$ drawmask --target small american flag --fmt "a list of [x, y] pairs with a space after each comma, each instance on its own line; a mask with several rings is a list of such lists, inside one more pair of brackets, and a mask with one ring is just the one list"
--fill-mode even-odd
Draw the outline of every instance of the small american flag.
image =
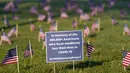
[[16, 63], [18, 62], [18, 58], [16, 50], [16, 48], [14, 48], [9, 50], [8, 51], [8, 52], [3, 61], [2, 62], [3, 65]]
[[130, 31], [128, 27], [128, 24], [125, 24], [124, 27], [124, 32], [128, 34], [130, 34]]
[[9, 20], [8, 20], [7, 16], [4, 16], [4, 25], [6, 26], [10, 26]]
[[10, 37], [14, 35], [16, 35], [16, 27], [13, 27], [9, 32], [7, 35], [9, 37]]
[[53, 16], [48, 16], [48, 20], [47, 18], [48, 22], [46, 23], [51, 23], [55, 20], [51, 17]]
[[92, 31], [95, 32], [96, 30], [97, 28], [98, 30], [98, 21], [97, 21], [93, 23], [92, 26]]
[[40, 39], [44, 40], [45, 39], [45, 35], [41, 27], [40, 28], [39, 35]]
[[93, 16], [95, 16], [97, 13], [98, 12], [98, 8], [96, 7], [94, 7], [93, 10], [92, 10], [90, 15]]
[[126, 14], [126, 11], [123, 9], [121, 9], [120, 12], [120, 17], [124, 18]]
[[53, 17], [54, 15], [53, 11], [51, 10], [50, 9], [47, 13], [47, 15]]
[[50, 5], [45, 5], [44, 7], [44, 11], [49, 11], [51, 9]]
[[99, 13], [100, 11], [100, 13], [104, 11], [104, 5], [100, 3], [97, 7], [98, 11]]
[[40, 21], [44, 21], [46, 17], [45, 15], [41, 14], [39, 14], [37, 20]]
[[79, 15], [80, 14], [84, 13], [83, 10], [84, 9], [78, 8], [77, 7], [76, 11]]
[[12, 44], [10, 39], [8, 37], [4, 31], [3, 30], [1, 37], [1, 41], [8, 42], [8, 44]]
[[39, 14], [39, 12], [38, 12], [36, 7], [34, 6], [33, 5], [30, 9], [30, 13], [33, 14]]
[[28, 44], [25, 51], [24, 52], [24, 57], [28, 57], [32, 54], [34, 54], [33, 49], [32, 51], [32, 46]]
[[35, 26], [31, 21], [30, 19], [30, 30], [33, 31], [35, 30]]
[[65, 12], [61, 12], [61, 13], [60, 17], [63, 18], [68, 18], [69, 17], [67, 13]]
[[127, 66], [126, 67], [130, 65], [130, 52], [128, 52], [124, 50], [122, 51], [123, 57], [123, 61], [122, 62], [123, 66]]
[[82, 20], [86, 20], [85, 21], [90, 19], [90, 16], [88, 14], [82, 13], [80, 16], [81, 21]]
[[5, 11], [10, 11], [10, 8], [14, 8], [14, 5], [12, 1], [11, 1], [5, 5], [4, 10]]
[[87, 45], [87, 55], [90, 60], [91, 54], [94, 50], [95, 48], [91, 45], [87, 43], [86, 47]]
[[112, 19], [112, 25], [118, 24], [117, 23], [117, 22], [115, 18], [113, 16]]
[[85, 25], [84, 26], [84, 37], [87, 37], [90, 33], [90, 32], [89, 28]]
[[72, 21], [72, 28], [77, 28], [78, 26], [78, 22], [76, 20], [76, 19]]
[[20, 19], [19, 16], [16, 15], [14, 11], [12, 14], [12, 19], [15, 20], [19, 20]]
[[50, 27], [50, 31], [57, 31], [57, 24], [55, 20]]

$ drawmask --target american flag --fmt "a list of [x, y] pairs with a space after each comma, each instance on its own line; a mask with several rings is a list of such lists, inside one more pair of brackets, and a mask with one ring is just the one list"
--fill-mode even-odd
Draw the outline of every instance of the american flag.
[[48, 16], [47, 22], [48, 21], [47, 23], [51, 23], [55, 20], [51, 17], [53, 16]]
[[115, 5], [116, 0], [108, 0], [108, 3], [110, 8]]
[[72, 28], [77, 28], [78, 26], [78, 22], [76, 20], [76, 19], [72, 21]]
[[10, 37], [14, 35], [16, 35], [16, 27], [13, 27], [9, 32], [7, 35], [9, 37]]
[[84, 9], [78, 8], [77, 7], [76, 11], [79, 15], [80, 14], [84, 13], [83, 10]]
[[98, 8], [96, 7], [94, 7], [93, 10], [92, 10], [90, 15], [93, 16], [95, 16], [97, 13], [98, 12]]
[[90, 16], [86, 13], [87, 14], [83, 13], [80, 15], [80, 19], [82, 20], [86, 20], [85, 21], [90, 19]]
[[30, 13], [33, 14], [39, 14], [39, 12], [38, 12], [36, 7], [34, 6], [33, 5], [30, 9]]
[[49, 11], [51, 9], [50, 5], [45, 5], [44, 7], [44, 11]]
[[4, 16], [4, 22], [5, 26], [10, 26], [9, 20], [8, 20], [7, 16]]
[[97, 7], [98, 11], [99, 13], [100, 11], [100, 13], [104, 11], [104, 5], [100, 3]]
[[96, 30], [97, 28], [98, 30], [98, 21], [97, 21], [93, 23], [92, 26], [92, 31], [95, 32]]
[[47, 13], [47, 15], [53, 17], [54, 15], [55, 14], [51, 11], [53, 10], [49, 10]]
[[87, 37], [90, 33], [90, 31], [88, 27], [84, 24], [84, 37]]
[[34, 54], [34, 50], [33, 52], [32, 47], [30, 44], [28, 44], [25, 51], [24, 52], [24, 57], [28, 57], [32, 55], [30, 54]]
[[112, 19], [112, 25], [118, 24], [117, 23], [117, 22], [115, 18], [113, 16]]
[[77, 8], [78, 8], [78, 6], [77, 1], [71, 1], [67, 3], [67, 9], [69, 10], [73, 10]]
[[12, 19], [15, 20], [19, 20], [20, 19], [19, 16], [15, 15], [15, 12], [13, 12], [12, 15]]
[[120, 12], [120, 17], [124, 18], [126, 14], [126, 11], [123, 9], [121, 9]]
[[16, 48], [14, 48], [9, 50], [8, 51], [8, 52], [3, 61], [2, 62], [3, 65], [16, 63], [18, 62], [18, 58], [16, 50]]
[[68, 18], [69, 17], [67, 13], [65, 12], [61, 12], [61, 13], [60, 17], [63, 18]]
[[39, 35], [40, 39], [44, 40], [45, 39], [45, 35], [41, 27], [40, 28]]
[[35, 26], [31, 21], [30, 19], [30, 30], [33, 31], [35, 30]]
[[91, 54], [94, 50], [95, 48], [91, 45], [87, 43], [86, 47], [87, 45], [87, 55], [90, 60]]
[[123, 66], [129, 66], [130, 64], [130, 52], [128, 52], [124, 50], [122, 50], [123, 57], [123, 61], [122, 62]]
[[128, 27], [128, 24], [125, 24], [124, 27], [124, 32], [128, 34], [130, 34], [130, 31]]
[[46, 17], [45, 15], [41, 14], [39, 14], [37, 20], [40, 21], [44, 21]]
[[8, 44], [12, 44], [10, 39], [8, 37], [4, 31], [3, 32], [2, 30], [1, 41], [8, 42]]
[[57, 24], [55, 20], [50, 27], [50, 31], [57, 31], [58, 27], [57, 28]]
[[14, 12], [18, 11], [18, 5], [16, 4], [19, 4], [14, 1], [11, 1], [5, 5], [4, 10], [5, 11], [10, 11]]
[[12, 1], [11, 1], [5, 5], [4, 10], [5, 11], [10, 11], [10, 8], [14, 8], [14, 5]]

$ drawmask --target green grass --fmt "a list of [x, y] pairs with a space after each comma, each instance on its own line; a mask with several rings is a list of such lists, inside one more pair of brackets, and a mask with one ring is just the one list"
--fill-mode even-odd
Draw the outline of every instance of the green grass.
[[[99, 15], [101, 19], [101, 28], [104, 28], [98, 33], [95, 34], [97, 35], [93, 37], [89, 37], [90, 41], [91, 39], [91, 44], [95, 46], [95, 48], [96, 48], [92, 54], [92, 58], [90, 66], [88, 63], [88, 60], [86, 55], [86, 51], [84, 51], [84, 60], [76, 62], [75, 63], [75, 71], [73, 72], [72, 63], [73, 62], [56, 63], [56, 73], [120, 73], [125, 73], [123, 69], [122, 62], [122, 55], [121, 50], [123, 45], [125, 48], [125, 49], [129, 51], [130, 45], [130, 40], [129, 36], [123, 36], [122, 34], [123, 32], [124, 20], [120, 19], [119, 16], [119, 9], [123, 7], [129, 11], [127, 5], [125, 4], [128, 4], [129, 0], [125, 1], [121, 0], [111, 9], [106, 7], [105, 12], [102, 14], [101, 14], [91, 18], [93, 19], [91, 21], [87, 21], [80, 22], [79, 28], [77, 29], [82, 30], [83, 30], [83, 23], [85, 22], [91, 29], [91, 25], [96, 19], [97, 21]], [[33, 5], [34, 5], [38, 6], [38, 2], [34, 2], [31, 0], [20, 4], [19, 7], [20, 9], [17, 15], [20, 16], [20, 20], [17, 21], [11, 20], [10, 21], [12, 25], [13, 26], [18, 23], [19, 25], [19, 32], [20, 36], [17, 37], [19, 38], [13, 37], [11, 39], [13, 42], [12, 46], [5, 43], [0, 46], [0, 62], [2, 61], [6, 54], [8, 50], [18, 45], [18, 51], [20, 67], [20, 73], [53, 73], [53, 63], [46, 63], [46, 49], [42, 49], [42, 42], [40, 43], [38, 43], [37, 38], [38, 30], [39, 32], [38, 25], [40, 24], [45, 32], [49, 31], [49, 28], [50, 24], [46, 24], [46, 20], [45, 22], [34, 22], [37, 28], [36, 31], [32, 32], [30, 32], [29, 27], [29, 18], [31, 18], [34, 20], [35, 20], [37, 16], [29, 14], [29, 8]], [[62, 0], [56, 0], [51, 3], [51, 4], [56, 15], [55, 19], [59, 21], [59, 28], [58, 26], [59, 31], [70, 30], [76, 30], [71, 27], [72, 20], [75, 16], [76, 14], [77, 19], [79, 16], [75, 13], [69, 12], [69, 13], [71, 17], [68, 19], [59, 19], [59, 10], [63, 3]], [[30, 41], [31, 39], [32, 46], [35, 53], [32, 59], [30, 57], [28, 58], [24, 58], [23, 53], [25, 49], [29, 39]], [[15, 64], [10, 65], [0, 66], [0, 73], [17, 73], [17, 65]], [[11, 18], [11, 13], [5, 13], [2, 11], [4, 4], [9, 0], [1, 0], [0, 3], [0, 30], [4, 27], [3, 22], [3, 16], [4, 14], [8, 15], [9, 18]], [[119, 23], [117, 26], [112, 26], [110, 16], [113, 15], [117, 18], [117, 19]], [[90, 11], [89, 9], [83, 1], [79, 2], [82, 3], [83, 3], [83, 7], [86, 12], [90, 13]], [[7, 33], [11, 28], [4, 28], [5, 32]], [[126, 19], [128, 23], [129, 28], [130, 27], [129, 22], [130, 24], [130, 21], [128, 21], [130, 16], [128, 14], [128, 19]], [[42, 13], [45, 13], [42, 8], [38, 10]], [[124, 6], [121, 5], [121, 2], [123, 2]], [[129, 73], [130, 72], [129, 68], [127, 73]], [[85, 38], [86, 41], [89, 38]], [[104, 0], [101, 1], [105, 2]], [[86, 50], [85, 47], [84, 50]], [[0, 32], [1, 34], [1, 30]]]

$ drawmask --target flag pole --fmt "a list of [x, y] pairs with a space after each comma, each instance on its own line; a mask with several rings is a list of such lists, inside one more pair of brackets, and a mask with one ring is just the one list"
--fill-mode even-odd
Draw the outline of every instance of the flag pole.
[[32, 59], [32, 52], [31, 43], [29, 39], [29, 43], [30, 53]]
[[89, 40], [88, 38], [87, 43], [90, 44], [90, 39]]
[[[91, 65], [91, 57], [89, 57], [88, 60], [89, 61], [88, 65]], [[90, 39], [89, 40], [88, 38], [87, 43], [90, 44]]]
[[[126, 68], [127, 67], [123, 66], [124, 68], [125, 73], [126, 72]], [[124, 47], [122, 47], [122, 50], [124, 50]]]
[[16, 24], [16, 37], [18, 37], [18, 24]]
[[[125, 35], [126, 34], [123, 30], [123, 35]], [[126, 25], [126, 20], [124, 22]]]
[[[18, 73], [20, 73], [19, 66], [19, 58], [18, 56], [17, 63], [17, 67]], [[17, 44], [16, 46], [16, 51], [17, 57], [18, 55]]]
[[[38, 32], [38, 42], [40, 42], [40, 36]], [[39, 30], [41, 27], [41, 25], [39, 25]]]
[[126, 73], [126, 67], [124, 65], [124, 70]]
[[[1, 36], [0, 45], [1, 45], [3, 41], [2, 42], [2, 38]], [[4, 30], [5, 29], [2, 29], [2, 33]]]
[[100, 30], [100, 17], [98, 17], [98, 33]]
[[[30, 18], [29, 20], [31, 25], [31, 23], [32, 19]], [[32, 32], [32, 28], [30, 28], [31, 33]]]
[[46, 41], [43, 41], [42, 49], [46, 48], [45, 47], [44, 42]]

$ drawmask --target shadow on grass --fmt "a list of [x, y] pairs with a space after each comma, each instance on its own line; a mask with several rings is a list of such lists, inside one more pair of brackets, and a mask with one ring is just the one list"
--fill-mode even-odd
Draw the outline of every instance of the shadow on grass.
[[[30, 21], [27, 21], [25, 22], [17, 24], [20, 26], [23, 26], [27, 24], [30, 24]], [[8, 27], [0, 27], [0, 30], [5, 29], [11, 28], [17, 25], [12, 25]], [[37, 20], [33, 20], [32, 23], [38, 22], [37, 21]]]
[[[85, 68], [97, 66], [103, 65], [104, 62], [108, 62], [106, 61], [83, 61], [85, 62], [80, 62], [76, 64], [75, 65], [75, 69], [78, 68], [83, 68], [81, 69]], [[69, 64], [71, 65], [66, 66], [67, 69], [73, 69], [73, 64]]]
[[91, 33], [88, 37], [92, 38], [95, 37], [96, 37], [96, 33]]

